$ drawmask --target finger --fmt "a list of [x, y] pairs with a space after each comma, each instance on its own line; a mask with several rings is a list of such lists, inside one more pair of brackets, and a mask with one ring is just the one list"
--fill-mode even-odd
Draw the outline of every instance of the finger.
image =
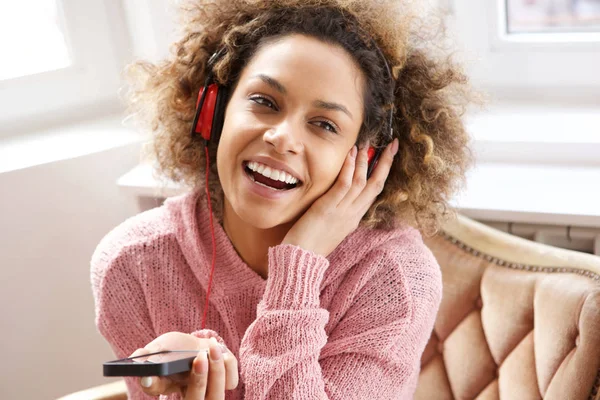
[[195, 359], [192, 365], [192, 370], [190, 374], [189, 383], [186, 390], [184, 400], [205, 400], [206, 392], [208, 381], [208, 376], [209, 366], [207, 354], [206, 350], [201, 350]]
[[175, 374], [168, 375], [168, 379], [172, 381], [175, 385], [182, 387], [187, 385], [189, 377], [189, 370], [188, 372], [184, 372]]
[[344, 203], [352, 204], [364, 189], [367, 182], [368, 160], [368, 150], [370, 146], [370, 142], [368, 141], [360, 147], [362, 148], [358, 152], [356, 159], [355, 167], [353, 175], [351, 187], [344, 199]]
[[199, 331], [196, 331], [194, 334], [195, 337], [205, 339], [210, 339], [208, 338], [212, 337], [213, 333], [207, 330], [203, 330]]
[[368, 151], [370, 148], [370, 140], [368, 140], [363, 144], [361, 145], [357, 156], [355, 172], [354, 176], [365, 177], [367, 173], [368, 167]]
[[165, 334], [156, 338], [145, 346], [143, 347], [150, 353], [156, 353], [164, 351], [169, 349], [165, 349], [163, 342], [165, 341], [165, 337], [170, 334]]
[[222, 352], [220, 346], [215, 338], [211, 338], [209, 350], [209, 368], [208, 377], [207, 394], [206, 398], [210, 400], [224, 400], [225, 396], [225, 367]]
[[377, 167], [373, 172], [370, 179], [367, 182], [366, 186], [362, 192], [357, 198], [355, 202], [357, 206], [368, 209], [375, 199], [382, 191], [391, 168], [394, 158], [394, 157], [398, 150], [398, 139], [394, 139], [381, 154]]
[[[139, 379], [139, 383], [145, 393], [152, 396], [157, 396], [161, 394], [169, 394], [179, 392], [180, 385], [172, 380], [171, 377], [165, 377], [152, 376], [148, 377], [143, 377]], [[140, 355], [149, 354], [162, 351], [160, 344], [153, 344], [152, 342], [144, 348], [135, 351]]]
[[167, 377], [162, 377], [155, 376], [151, 377], [144, 377], [140, 379], [140, 384], [144, 393], [153, 396], [157, 396], [163, 394], [165, 395], [179, 392], [180, 388], [177, 384]]
[[135, 350], [128, 358], [136, 357], [145, 355], [150, 353], [147, 349], [143, 348], [139, 348]]
[[[222, 351], [223, 355], [223, 359], [225, 367], [225, 390], [232, 390], [236, 388], [239, 383], [239, 372], [238, 361], [234, 354], [229, 350], [225, 344], [219, 342], [219, 345]], [[209, 343], [207, 347], [210, 347], [210, 340]]]
[[332, 188], [328, 191], [326, 196], [321, 197], [318, 201], [327, 202], [327, 205], [336, 206], [341, 202], [352, 185], [352, 181], [357, 153], [356, 145], [354, 146], [347, 155], [341, 170]]
[[225, 365], [226, 382], [225, 387], [226, 390], [232, 390], [236, 388], [239, 382], [239, 377], [238, 362], [236, 357], [225, 347], [223, 353], [223, 357]]
[[[165, 385], [165, 382], [159, 382], [158, 377], [141, 377], [138, 382], [142, 388], [144, 392], [150, 395], [158, 395], [162, 393], [162, 390], [167, 389], [169, 385]], [[129, 358], [146, 355], [151, 353], [151, 351], [145, 348], [139, 348], [130, 355]], [[139, 358], [140, 362], [145, 359]]]

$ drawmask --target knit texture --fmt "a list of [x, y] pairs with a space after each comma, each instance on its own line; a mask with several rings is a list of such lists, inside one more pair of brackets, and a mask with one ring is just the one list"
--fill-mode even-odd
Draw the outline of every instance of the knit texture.
[[[119, 358], [126, 357], [164, 333], [178, 331], [202, 337], [218, 336], [239, 360], [240, 382], [235, 390], [226, 392], [226, 399], [412, 399], [420, 369], [420, 358], [431, 333], [441, 298], [441, 275], [439, 266], [416, 229], [407, 226], [391, 231], [356, 229], [326, 258], [290, 244], [271, 247], [268, 254], [268, 279], [264, 279], [245, 264], [236, 251], [221, 225], [215, 224], [217, 257], [205, 330], [200, 332], [212, 260], [212, 243], [205, 198], [198, 190], [169, 199], [161, 206], [130, 218], [106, 235], [98, 246], [91, 259], [91, 279], [96, 309], [96, 325]], [[152, 399], [142, 392], [136, 379], [126, 378], [130, 399]]]

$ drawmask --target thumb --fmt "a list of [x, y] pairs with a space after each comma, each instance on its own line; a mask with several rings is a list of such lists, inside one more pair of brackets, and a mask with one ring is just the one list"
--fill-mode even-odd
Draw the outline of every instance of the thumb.
[[145, 355], [150, 353], [147, 349], [143, 348], [138, 348], [127, 358], [130, 358]]
[[188, 385], [186, 391], [184, 400], [204, 400], [205, 398], [208, 380], [208, 375], [209, 365], [206, 350], [201, 350], [196, 358], [194, 359], [190, 373]]

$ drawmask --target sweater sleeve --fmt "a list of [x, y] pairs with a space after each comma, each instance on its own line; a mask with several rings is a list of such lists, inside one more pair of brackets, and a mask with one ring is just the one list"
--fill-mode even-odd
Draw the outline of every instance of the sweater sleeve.
[[[143, 292], [137, 275], [134, 271], [134, 266], [138, 265], [135, 250], [125, 248], [120, 250], [110, 248], [105, 241], [98, 246], [91, 260], [91, 281], [95, 304], [95, 320], [97, 328], [110, 345], [117, 358], [126, 358], [137, 349], [143, 347], [156, 337], [147, 309]], [[136, 400], [149, 400], [154, 398], [143, 393], [136, 378], [125, 377], [128, 390], [128, 398]]]
[[[420, 367], [420, 358], [431, 332], [441, 297], [441, 276], [435, 259], [424, 245], [415, 251], [403, 252], [391, 250], [372, 253], [359, 262], [378, 270], [352, 298], [345, 314], [327, 336], [325, 328], [329, 318], [328, 311], [320, 307], [319, 293], [324, 273], [328, 266], [327, 259], [291, 245], [280, 245], [269, 250], [269, 277], [264, 296], [257, 309], [257, 317], [247, 330], [240, 347], [240, 367], [246, 390], [245, 398], [255, 400], [284, 398], [305, 399], [412, 399]], [[360, 282], [360, 276], [348, 277]], [[347, 300], [340, 297], [334, 301], [343, 302]]]

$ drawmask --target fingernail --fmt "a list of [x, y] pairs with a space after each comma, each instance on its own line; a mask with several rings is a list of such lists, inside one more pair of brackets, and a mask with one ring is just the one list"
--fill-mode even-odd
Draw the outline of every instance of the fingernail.
[[141, 386], [148, 388], [152, 386], [152, 378], [150, 377], [143, 377], [140, 382]]
[[227, 346], [223, 344], [219, 344], [220, 347], [223, 354], [229, 353], [227, 352], [229, 351], [227, 347]]
[[357, 147], [358, 146], [354, 145], [351, 151], [351, 157], [354, 158], [356, 157], [357, 153]]
[[392, 143], [392, 147], [391, 152], [392, 150], [392, 156], [395, 156], [397, 154], [399, 147], [399, 142], [397, 138], [396, 137]]
[[[131, 355], [130, 354], [128, 358], [132, 358], [137, 357], [140, 351], [140, 349], [135, 350]], [[137, 361], [137, 359], [132, 360], [135, 361]]]
[[204, 374], [208, 372], [208, 363], [207, 352], [203, 351], [201, 351], [196, 358], [194, 366], [194, 372], [197, 374]]
[[213, 343], [212, 344], [209, 351], [210, 353], [210, 359], [213, 361], [218, 361], [221, 359], [222, 355], [222, 351], [217, 340], [213, 337], [209, 340]]

